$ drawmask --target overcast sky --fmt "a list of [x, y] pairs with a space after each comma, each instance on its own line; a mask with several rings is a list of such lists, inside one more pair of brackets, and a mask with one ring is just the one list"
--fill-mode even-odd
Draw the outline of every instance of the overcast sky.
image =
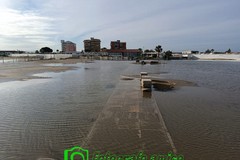
[[0, 0], [0, 18], [0, 50], [23, 50], [32, 51], [39, 50], [42, 46], [47, 46], [55, 50], [61, 48], [60, 39], [67, 40], [76, 43], [79, 51], [83, 49], [83, 40], [92, 37], [101, 39], [101, 47], [110, 48], [110, 41], [115, 40], [119, 40], [127, 42], [127, 49], [135, 48], [154, 49], [156, 45], [162, 45], [163, 50], [183, 51], [184, 50], [195, 50], [204, 51], [209, 48], [218, 51], [225, 51], [230, 48], [234, 51], [240, 51], [240, 0]]

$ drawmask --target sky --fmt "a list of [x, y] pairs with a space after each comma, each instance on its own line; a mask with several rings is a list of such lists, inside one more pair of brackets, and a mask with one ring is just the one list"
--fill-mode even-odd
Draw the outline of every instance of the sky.
[[149, 49], [155, 49], [156, 45], [161, 45], [164, 50], [180, 51], [191, 50], [205, 51], [212, 48], [216, 51], [225, 51], [230, 48], [233, 51], [240, 51], [240, 0], [0, 0], [0, 50], [15, 50], [34, 51], [46, 46], [52, 48], [54, 51], [61, 50], [61, 40], [71, 41], [77, 44], [77, 51], [83, 50], [83, 40], [93, 37], [101, 40], [101, 47], [110, 48], [110, 41], [121, 40], [127, 42], [127, 49], [134, 49], [138, 48]]

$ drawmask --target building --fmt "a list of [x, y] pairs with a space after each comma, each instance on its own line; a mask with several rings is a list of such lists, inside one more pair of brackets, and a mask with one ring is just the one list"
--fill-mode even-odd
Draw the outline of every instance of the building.
[[82, 41], [84, 42], [84, 48], [85, 52], [100, 52], [101, 45], [99, 44], [101, 43], [100, 39], [96, 39], [92, 37], [91, 36], [90, 40], [86, 40]]
[[118, 41], [111, 41], [110, 46], [111, 46], [111, 50], [126, 50], [126, 42], [120, 42], [120, 40], [116, 40]]
[[143, 52], [142, 56], [145, 58], [157, 58], [158, 54], [157, 52]]
[[111, 41], [110, 46], [112, 48], [107, 50], [107, 51], [110, 56], [114, 56], [123, 58], [126, 57], [129, 59], [133, 59], [132, 58], [141, 56], [142, 51], [141, 51], [138, 49], [127, 49], [126, 44], [126, 42], [122, 42], [119, 40], [115, 41]]
[[72, 53], [76, 52], [76, 44], [70, 41], [67, 41], [61, 40], [62, 50], [63, 53]]
[[188, 51], [183, 51], [182, 54], [199, 54], [199, 51], [198, 51], [186, 50]]
[[185, 59], [189, 57], [186, 55], [183, 56], [182, 52], [172, 52], [171, 60], [172, 59], [184, 59], [185, 57]]
[[24, 51], [16, 50], [18, 51], [14, 50], [0, 50], [0, 56], [8, 56], [12, 54], [21, 54], [26, 52]]
[[130, 58], [137, 57], [141, 56], [141, 51], [137, 49], [132, 49], [118, 50], [110, 50], [112, 49], [108, 50], [107, 51], [110, 56], [113, 56], [126, 57]]

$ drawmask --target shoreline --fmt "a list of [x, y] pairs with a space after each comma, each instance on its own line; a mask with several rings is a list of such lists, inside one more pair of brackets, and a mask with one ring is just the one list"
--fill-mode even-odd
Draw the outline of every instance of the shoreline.
[[[32, 61], [16, 63], [8, 63], [0, 64], [1, 65], [0, 72], [0, 83], [8, 82], [13, 81], [24, 81], [36, 79], [49, 79], [53, 77], [45, 77], [34, 75], [37, 74], [48, 72], [58, 73], [73, 70], [79, 68], [75, 66], [67, 66], [55, 65], [57, 66], [47, 65], [48, 64], [70, 64], [85, 63], [89, 63], [91, 62], [85, 59], [84, 60], [80, 59], [65, 59], [63, 60], [46, 60]], [[162, 79], [159, 77], [153, 77], [158, 79], [159, 78], [164, 81], [174, 84], [174, 88], [176, 89], [180, 87], [187, 86], [197, 86], [197, 84], [183, 80], [169, 79]], [[135, 75], [124, 75], [134, 79], [139, 77]]]
[[220, 61], [240, 61], [240, 54], [194, 54], [192, 55], [194, 59], [199, 60], [205, 60]]

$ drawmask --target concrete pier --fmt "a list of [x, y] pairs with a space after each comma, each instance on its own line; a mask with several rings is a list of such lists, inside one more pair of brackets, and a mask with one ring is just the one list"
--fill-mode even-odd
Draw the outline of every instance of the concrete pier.
[[139, 79], [135, 79], [130, 81], [121, 80], [109, 98], [105, 106], [96, 121], [88, 135], [81, 146], [85, 148], [89, 149], [90, 152], [95, 151], [99, 151], [103, 153], [109, 151], [116, 154], [132, 154], [137, 152], [142, 151], [147, 154], [166, 154], [171, 151], [171, 152], [176, 153], [177, 152], [170, 134], [168, 131], [158, 106], [157, 105], [154, 96], [151, 92], [142, 92], [139, 83]]
[[151, 79], [141, 79], [141, 86], [143, 90], [147, 89], [151, 90], [152, 86], [152, 83]]

